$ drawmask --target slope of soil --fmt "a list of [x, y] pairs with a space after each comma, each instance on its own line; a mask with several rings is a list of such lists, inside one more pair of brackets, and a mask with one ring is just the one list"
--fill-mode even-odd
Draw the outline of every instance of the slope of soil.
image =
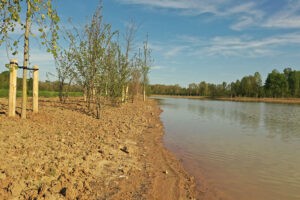
[[40, 114], [33, 114], [28, 110], [28, 119], [22, 121], [19, 116], [12, 118], [6, 117], [7, 107], [7, 100], [1, 99], [0, 105], [0, 199], [130, 199], [173, 199], [194, 199], [196, 194], [194, 180], [184, 170], [178, 160], [163, 147], [162, 142], [163, 128], [159, 118], [160, 110], [155, 101], [149, 100], [145, 103], [140, 101], [125, 104], [118, 108], [107, 106], [101, 111], [102, 118], [98, 120], [83, 113], [84, 103], [76, 101], [65, 104], [61, 104], [54, 100], [40, 100]]

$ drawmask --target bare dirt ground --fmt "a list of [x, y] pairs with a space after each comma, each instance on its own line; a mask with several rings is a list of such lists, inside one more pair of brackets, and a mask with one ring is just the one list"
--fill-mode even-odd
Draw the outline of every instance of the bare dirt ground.
[[0, 199], [130, 199], [157, 199], [161, 200], [186, 199], [196, 199], [195, 180], [187, 174], [178, 160], [162, 146], [163, 127], [159, 118], [160, 110], [154, 100], [149, 100], [145, 103], [138, 101], [134, 103], [128, 103], [118, 108], [107, 106], [102, 110], [102, 118], [98, 120], [82, 112], [85, 103], [76, 101], [66, 104], [61, 104], [53, 99], [44, 99], [40, 101], [40, 114], [33, 114], [28, 109], [28, 119], [22, 121], [19, 116], [12, 118], [7, 118], [7, 99], [0, 99]]

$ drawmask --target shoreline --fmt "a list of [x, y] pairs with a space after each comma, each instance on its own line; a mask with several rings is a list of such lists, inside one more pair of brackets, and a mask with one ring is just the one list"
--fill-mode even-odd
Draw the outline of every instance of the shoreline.
[[234, 98], [226, 97], [217, 97], [215, 98], [203, 96], [184, 96], [166, 95], [151, 95], [151, 97], [164, 98], [175, 98], [190, 99], [209, 100], [227, 101], [238, 102], [258, 102], [271, 103], [290, 104], [300, 104], [300, 98], [262, 98], [244, 97], [232, 97]]
[[167, 150], [162, 141], [164, 130], [160, 117], [161, 110], [155, 100], [149, 99], [146, 103], [139, 101], [125, 104], [118, 108], [106, 106], [102, 112], [102, 119], [98, 120], [82, 113], [83, 102], [69, 102], [65, 104], [61, 104], [56, 101], [45, 99], [40, 101], [40, 114], [34, 114], [28, 111], [28, 119], [22, 121], [19, 117], [13, 118], [6, 117], [7, 103], [5, 99], [0, 99], [0, 147], [0, 154], [1, 158], [0, 165], [0, 198], [7, 199], [18, 197], [22, 199], [35, 198], [55, 199], [59, 198], [72, 199], [76, 198], [87, 199], [196, 199], [197, 195], [195, 180], [185, 170], [182, 164], [173, 153]]

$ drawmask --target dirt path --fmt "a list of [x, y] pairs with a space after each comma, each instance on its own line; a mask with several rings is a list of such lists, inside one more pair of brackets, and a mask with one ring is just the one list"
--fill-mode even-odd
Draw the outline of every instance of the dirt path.
[[162, 146], [163, 128], [159, 118], [160, 110], [154, 101], [150, 100], [146, 103], [141, 102], [129, 103], [119, 108], [105, 107], [102, 113], [102, 120], [97, 120], [81, 112], [85, 104], [76, 102], [63, 105], [54, 101], [42, 100], [40, 104], [40, 114], [35, 115], [30, 112], [27, 120], [22, 120], [17, 117], [12, 119], [5, 116], [7, 108], [6, 100], [0, 100], [0, 199], [11, 199], [15, 198], [26, 199], [144, 199], [194, 199], [196, 195], [194, 180], [186, 173], [178, 160]]

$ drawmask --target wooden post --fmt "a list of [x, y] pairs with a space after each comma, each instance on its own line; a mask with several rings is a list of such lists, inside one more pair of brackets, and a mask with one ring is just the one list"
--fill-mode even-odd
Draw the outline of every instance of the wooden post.
[[39, 76], [38, 78], [39, 74], [38, 69], [39, 69], [37, 65], [34, 65], [33, 68], [33, 113], [38, 113], [38, 97], [39, 81]]
[[10, 117], [14, 117], [15, 115], [16, 104], [16, 100], [17, 82], [17, 75], [18, 61], [15, 59], [11, 59], [10, 62], [9, 68], [10, 74], [9, 91], [9, 97], [8, 112], [8, 116]]

